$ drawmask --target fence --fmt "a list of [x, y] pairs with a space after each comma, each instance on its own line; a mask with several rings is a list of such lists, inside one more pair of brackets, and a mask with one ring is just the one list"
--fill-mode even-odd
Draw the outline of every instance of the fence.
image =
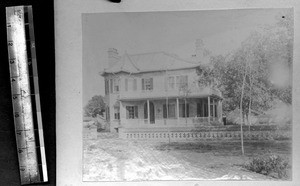
[[[136, 139], [140, 140], [144, 139], [151, 140], [158, 140], [162, 141], [166, 140], [175, 141], [198, 140], [224, 140], [228, 139], [232, 140], [236, 139], [237, 140], [241, 138], [241, 132], [235, 129], [238, 128], [232, 128], [224, 127], [220, 128], [216, 127], [212, 128], [202, 131], [147, 131], [138, 131], [137, 129], [134, 131], [120, 131], [119, 136], [121, 138], [127, 139], [131, 139], [135, 140]], [[243, 131], [243, 136], [245, 140], [264, 140], [284, 138], [291, 138], [291, 131], [286, 129], [282, 130], [283, 129], [266, 128], [262, 130], [248, 130], [244, 128]]]

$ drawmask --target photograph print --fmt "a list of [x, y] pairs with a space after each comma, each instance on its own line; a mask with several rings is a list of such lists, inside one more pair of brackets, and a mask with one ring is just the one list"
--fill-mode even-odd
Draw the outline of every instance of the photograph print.
[[83, 69], [82, 125], [83, 131], [83, 181], [114, 181], [211, 180], [285, 181], [292, 180], [292, 127], [292, 97], [294, 17], [292, 8], [280, 8], [264, 9], [241, 9], [217, 10], [150, 12], [102, 13], [82, 13]]

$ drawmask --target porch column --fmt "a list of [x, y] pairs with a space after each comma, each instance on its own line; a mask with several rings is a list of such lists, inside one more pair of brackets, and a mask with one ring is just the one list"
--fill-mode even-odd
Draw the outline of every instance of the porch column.
[[215, 116], [216, 118], [215, 113], [215, 108], [216, 110], [215, 103], [215, 99], [214, 98], [212, 99], [213, 103], [213, 114], [212, 112], [213, 117], [213, 121], [215, 121]]
[[122, 123], [120, 123], [122, 127], [126, 127], [126, 122], [127, 124], [126, 118], [127, 120], [126, 115], [126, 109], [122, 101], [120, 101], [120, 122]]
[[223, 112], [222, 101], [220, 98], [219, 103], [220, 104], [219, 108], [220, 112], [219, 110], [220, 116], [219, 118], [221, 123], [223, 123]]
[[208, 96], [208, 122], [210, 125], [210, 96]]
[[179, 125], [179, 100], [180, 99], [176, 98], [176, 102], [177, 108], [176, 113], [177, 111], [177, 122]]
[[147, 100], [147, 114], [148, 124], [150, 124], [150, 106], [148, 98]]
[[204, 105], [204, 101], [205, 100], [201, 99], [202, 110], [201, 113], [201, 117], [205, 117], [205, 110]]

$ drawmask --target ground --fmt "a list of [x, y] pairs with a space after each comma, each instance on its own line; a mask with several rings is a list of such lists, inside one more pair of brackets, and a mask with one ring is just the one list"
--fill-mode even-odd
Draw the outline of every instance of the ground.
[[134, 181], [157, 180], [252, 180], [273, 180], [277, 178], [252, 172], [245, 169], [242, 165], [250, 161], [251, 157], [273, 153], [289, 159], [291, 152], [290, 145], [290, 141], [283, 141], [245, 142], [245, 155], [241, 156], [240, 142], [225, 141], [183, 142], [179, 143], [173, 142], [136, 141], [119, 139], [116, 134], [106, 133], [98, 133], [98, 140], [84, 139], [84, 154], [83, 181]]

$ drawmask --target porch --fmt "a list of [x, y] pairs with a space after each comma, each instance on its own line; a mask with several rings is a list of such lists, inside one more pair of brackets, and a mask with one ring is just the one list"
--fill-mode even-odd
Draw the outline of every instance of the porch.
[[120, 108], [114, 110], [119, 110], [120, 114], [120, 123], [119, 127], [124, 128], [151, 128], [182, 127], [193, 128], [199, 126], [205, 125], [209, 125], [212, 123], [216, 123], [220, 124], [222, 117], [222, 99], [214, 96], [209, 96], [205, 98], [180, 98], [156, 99], [139, 100], [131, 101], [120, 101]]

